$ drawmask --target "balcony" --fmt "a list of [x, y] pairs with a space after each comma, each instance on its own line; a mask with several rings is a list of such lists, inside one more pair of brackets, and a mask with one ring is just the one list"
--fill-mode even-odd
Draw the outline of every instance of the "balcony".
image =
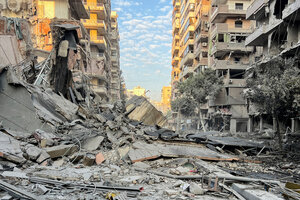
[[239, 53], [237, 52], [244, 53], [250, 53], [253, 51], [253, 47], [247, 47], [245, 46], [245, 42], [238, 43], [222, 42], [218, 42], [212, 47], [211, 52], [212, 53], [210, 54], [215, 55], [215, 57], [221, 57], [227, 54], [228, 53], [232, 52]]
[[266, 25], [264, 24], [259, 27], [250, 35], [246, 38], [245, 45], [248, 46], [262, 46], [266, 43], [268, 42], [268, 35], [273, 31], [282, 25], [283, 21], [284, 20], [279, 19], [277, 20], [273, 20], [271, 25], [270, 23]]
[[[290, 20], [292, 18], [293, 20], [297, 19], [297, 21], [300, 20], [300, 15], [298, 11], [300, 8], [300, 1], [295, 1], [295, 2], [291, 4], [286, 8], [283, 11], [283, 15], [282, 19], [286, 20]], [[296, 12], [296, 16], [292, 16], [295, 14]]]
[[107, 30], [105, 21], [103, 20], [96, 20], [91, 19], [87, 20], [82, 20], [82, 22], [85, 27], [85, 28], [90, 29], [95, 29], [99, 30], [101, 34], [105, 34]]
[[91, 43], [96, 45], [101, 49], [105, 50], [107, 47], [107, 45], [106, 40], [104, 36], [96, 36], [98, 37], [91, 36]]
[[194, 70], [193, 67], [185, 67], [182, 72], [181, 72], [179, 76], [179, 80], [180, 80], [184, 78], [185, 79], [189, 77], [189, 76], [193, 74]]
[[114, 62], [118, 62], [118, 58], [115, 54], [115, 56], [111, 56], [111, 61]]
[[248, 8], [246, 14], [246, 19], [253, 20], [259, 20], [265, 16], [264, 14], [265, 12], [265, 7], [269, 5], [268, 4], [269, 0], [255, 0]]
[[88, 9], [87, 10], [83, 4], [82, 0], [74, 0], [72, 1], [68, 1], [70, 2], [70, 6], [72, 9], [71, 8], [73, 15], [72, 13], [72, 17], [73, 17], [78, 20], [83, 19], [89, 19], [90, 15], [90, 11]]
[[249, 67], [250, 63], [248, 62], [237, 62], [226, 60], [216, 60], [214, 64], [212, 66], [213, 69], [219, 70], [236, 69], [247, 69]]
[[226, 78], [223, 80], [224, 82], [225, 87], [246, 87], [246, 80], [244, 79], [232, 79]]
[[89, 3], [86, 2], [85, 1], [84, 6], [86, 10], [90, 10], [92, 12], [98, 12], [96, 13], [100, 15], [97, 15], [102, 19], [106, 19], [104, 18], [108, 15], [107, 14], [104, 3]]
[[253, 27], [247, 28], [229, 28], [227, 23], [217, 23], [212, 27], [211, 32], [211, 38], [215, 38], [213, 37], [220, 33], [239, 33], [250, 34], [252, 33], [254, 28]]
[[185, 65], [192, 65], [194, 57], [194, 53], [191, 51], [189, 51], [182, 59], [181, 63], [180, 64], [181, 68]]
[[178, 33], [178, 32], [180, 28], [180, 24], [178, 19], [177, 18], [174, 24], [173, 23], [172, 30], [173, 34]]
[[177, 65], [179, 63], [180, 59], [177, 55], [176, 57], [173, 57], [172, 61], [172, 65]]
[[221, 23], [225, 22], [226, 19], [230, 17], [245, 17], [246, 15], [246, 10], [234, 9], [229, 9], [229, 6], [227, 5], [221, 5], [221, 4], [216, 7], [212, 13], [211, 18], [211, 22], [217, 23]]

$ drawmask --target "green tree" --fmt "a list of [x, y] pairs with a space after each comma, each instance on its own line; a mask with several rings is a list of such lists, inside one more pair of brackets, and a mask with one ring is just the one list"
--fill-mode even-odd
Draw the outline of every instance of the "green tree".
[[[214, 98], [222, 88], [223, 82], [222, 78], [217, 76], [215, 71], [210, 69], [206, 69], [205, 71], [195, 75], [189, 78], [183, 82], [179, 83], [177, 88], [179, 93], [179, 97], [175, 100], [174, 104], [178, 106], [173, 106], [175, 110], [180, 110], [180, 113], [183, 114], [182, 109], [183, 108], [190, 110], [193, 109], [194, 112], [197, 109], [199, 117], [198, 126], [198, 130], [200, 127], [200, 123], [201, 123], [203, 130], [206, 131], [201, 111], [201, 106], [209, 101], [207, 97]], [[189, 112], [184, 113], [188, 114]]]
[[289, 119], [298, 115], [299, 115], [299, 107], [295, 105], [295, 101], [297, 97], [300, 93], [300, 76], [299, 61], [296, 57], [294, 58], [285, 59], [281, 57], [276, 57], [268, 62], [257, 65], [248, 70], [246, 79], [247, 85], [249, 89], [245, 90], [245, 95], [257, 108], [260, 113], [264, 113], [268, 114], [272, 116], [276, 119], [276, 129], [279, 145], [282, 149], [282, 140], [279, 123], [287, 124]]

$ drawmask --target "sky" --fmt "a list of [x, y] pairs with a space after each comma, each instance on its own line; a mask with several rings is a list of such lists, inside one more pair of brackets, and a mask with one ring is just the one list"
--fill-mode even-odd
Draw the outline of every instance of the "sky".
[[161, 90], [163, 86], [169, 86], [171, 81], [171, 57], [172, 35], [172, 0], [111, 0], [112, 4], [112, 10], [118, 11], [119, 18], [118, 19], [120, 35], [120, 42], [121, 68], [127, 89], [132, 89], [138, 85], [148, 90], [147, 94], [152, 100], [160, 101], [161, 97]]

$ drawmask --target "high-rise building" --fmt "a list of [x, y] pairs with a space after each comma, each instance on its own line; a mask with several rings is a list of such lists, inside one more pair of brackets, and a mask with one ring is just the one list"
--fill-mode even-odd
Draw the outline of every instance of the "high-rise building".
[[242, 94], [243, 90], [245, 89], [246, 83], [244, 76], [246, 70], [252, 60], [250, 54], [254, 51], [254, 47], [245, 47], [245, 39], [252, 33], [256, 21], [246, 20], [246, 13], [247, 9], [251, 3], [251, 0], [237, 1], [239, 0], [212, 0], [212, 5], [210, 17], [209, 63], [209, 66], [216, 71], [218, 75], [224, 79], [224, 86], [221, 91], [214, 100], [209, 101], [210, 113], [220, 113], [219, 121], [226, 121], [230, 122], [223, 127], [233, 133], [238, 132], [247, 132], [248, 120], [249, 118], [247, 112], [247, 103]]
[[82, 20], [83, 23], [90, 35], [91, 43], [91, 53], [92, 57], [91, 62], [91, 70], [87, 73], [91, 80], [91, 84], [92, 88], [103, 100], [108, 101], [116, 100], [120, 98], [115, 89], [119, 89], [117, 90], [120, 91], [119, 86], [115, 86], [115, 80], [120, 79], [120, 73], [115, 73], [112, 66], [117, 66], [119, 69], [119, 52], [118, 41], [119, 43], [117, 20], [117, 16], [116, 12], [111, 11], [111, 0], [84, 0], [85, 8], [90, 11], [90, 19], [86, 20]]
[[180, 68], [180, 59], [179, 52], [181, 48], [180, 45], [180, 40], [181, 38], [179, 34], [180, 25], [180, 21], [181, 11], [180, 12], [181, 6], [181, 0], [173, 0], [173, 6], [172, 29], [173, 40], [172, 45], [172, 73], [171, 77], [172, 81], [171, 86], [172, 84], [172, 98], [175, 98], [176, 96], [176, 84], [179, 80]]
[[119, 39], [119, 35], [118, 22], [117, 20], [118, 16], [116, 11], [112, 11], [111, 14], [111, 28], [112, 26], [111, 33], [111, 46], [112, 44], [111, 51], [112, 68], [111, 71], [112, 78], [111, 83], [111, 96], [113, 101], [119, 100], [121, 97], [121, 82], [120, 75], [121, 77], [120, 64], [120, 54]]

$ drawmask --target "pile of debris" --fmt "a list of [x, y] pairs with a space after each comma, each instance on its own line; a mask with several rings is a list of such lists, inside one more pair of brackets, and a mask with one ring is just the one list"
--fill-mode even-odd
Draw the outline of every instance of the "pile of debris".
[[[32, 51], [29, 44], [25, 54], [20, 47], [20, 37], [17, 41], [17, 30], [1, 33], [13, 35], [7, 49], [19, 57], [13, 61], [6, 55], [6, 63], [0, 63], [0, 199], [7, 199], [152, 199], [280, 199], [299, 199], [300, 168], [296, 160], [283, 159], [274, 161], [274, 157], [279, 158], [271, 145], [263, 141], [249, 140], [234, 137], [218, 132], [209, 132], [178, 136], [174, 131], [163, 128], [167, 120], [143, 97], [134, 97], [126, 103], [121, 101], [112, 104], [104, 104], [99, 97], [91, 91], [85, 81], [77, 81], [73, 74], [76, 63], [71, 67], [62, 63], [73, 63], [64, 55], [78, 52], [70, 45], [78, 43], [75, 24], [54, 25], [59, 40], [55, 40], [54, 53], [37, 65], [32, 60]], [[66, 38], [74, 38], [67, 43]], [[21, 32], [27, 28], [22, 26]], [[4, 40], [1, 35], [0, 42]]]

